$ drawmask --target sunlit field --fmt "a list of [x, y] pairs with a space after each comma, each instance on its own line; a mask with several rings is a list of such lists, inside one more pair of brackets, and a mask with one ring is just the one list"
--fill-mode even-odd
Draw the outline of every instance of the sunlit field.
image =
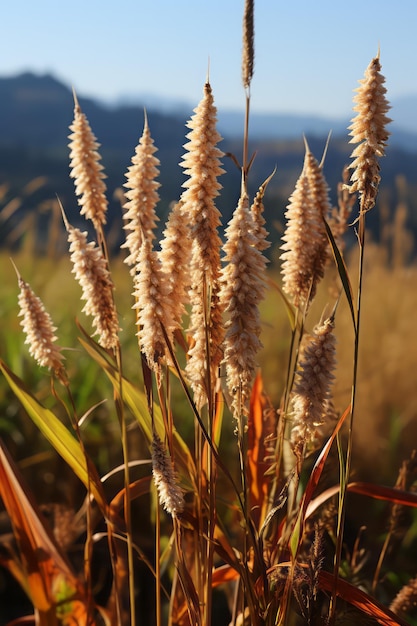
[[[83, 229], [72, 225], [60, 200], [54, 200], [54, 216], [40, 248], [35, 224], [44, 207], [37, 207], [0, 253], [0, 624], [48, 626], [133, 626], [147, 623], [157, 626], [293, 626], [328, 624], [416, 624], [417, 583], [414, 557], [417, 546], [416, 452], [417, 360], [415, 319], [417, 280], [414, 244], [406, 219], [409, 208], [403, 201], [392, 207], [379, 200], [380, 160], [389, 148], [389, 107], [379, 53], [369, 62], [354, 98], [351, 163], [341, 177], [337, 206], [332, 205], [326, 180], [326, 154], [314, 155], [305, 141], [305, 158], [277, 234], [266, 232], [264, 216], [271, 173], [266, 171], [253, 198], [248, 191], [252, 173], [248, 129], [254, 51], [253, 2], [244, 3], [242, 77], [246, 106], [241, 155], [232, 156], [242, 175], [237, 207], [226, 225], [215, 203], [221, 193], [222, 151], [216, 124], [215, 96], [208, 81], [184, 132], [183, 193], [172, 205], [161, 236], [157, 238], [160, 163], [146, 115], [140, 140], [119, 189], [124, 221], [123, 233], [108, 233], [108, 194], [98, 141], [74, 93], [74, 119], [70, 129], [68, 158]], [[383, 230], [377, 243], [368, 226], [369, 213], [380, 213]], [[4, 220], [15, 208], [10, 201], [2, 206]], [[116, 252], [113, 240], [124, 240]]]

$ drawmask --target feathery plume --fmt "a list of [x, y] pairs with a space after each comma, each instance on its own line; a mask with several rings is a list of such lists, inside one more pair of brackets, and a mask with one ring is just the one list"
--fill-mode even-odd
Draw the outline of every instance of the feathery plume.
[[310, 246], [311, 234], [307, 235], [309, 229], [305, 226], [309, 224], [309, 215], [308, 210], [311, 205], [310, 190], [307, 178], [303, 171], [297, 180], [294, 191], [290, 197], [286, 212], [287, 224], [283, 238], [284, 244], [280, 247], [284, 251], [280, 257], [282, 261], [281, 271], [283, 278], [283, 289], [293, 300], [295, 307], [307, 302], [310, 291], [312, 278], [310, 254]]
[[406, 615], [411, 610], [415, 608], [417, 601], [417, 577], [409, 580], [407, 584], [403, 586], [394, 599], [391, 603], [389, 609], [397, 615], [402, 616]]
[[75, 104], [74, 111], [74, 120], [69, 129], [73, 132], [69, 135], [70, 143], [70, 176], [74, 178], [76, 195], [79, 196], [78, 201], [81, 208], [80, 213], [93, 222], [94, 226], [98, 231], [106, 223], [107, 201], [105, 194], [106, 190], [105, 179], [98, 149], [100, 145], [96, 140], [86, 116], [82, 111], [74, 93]]
[[353, 170], [349, 189], [351, 193], [358, 192], [360, 197], [361, 213], [369, 211], [375, 205], [380, 179], [380, 168], [378, 158], [384, 156], [389, 134], [385, 127], [391, 120], [386, 115], [390, 106], [385, 96], [386, 92], [384, 85], [385, 79], [380, 72], [381, 67], [379, 53], [368, 66], [365, 72], [364, 78], [359, 81], [360, 85], [356, 90], [354, 111], [358, 112], [349, 127], [351, 138], [350, 143], [359, 144], [352, 153], [353, 161], [349, 167]]
[[317, 427], [321, 425], [326, 413], [326, 407], [330, 399], [330, 389], [334, 377], [333, 373], [336, 364], [334, 326], [334, 317], [332, 316], [315, 327], [312, 334], [303, 338], [301, 355], [295, 381], [292, 399], [292, 412], [293, 426], [291, 436], [291, 441], [296, 449], [314, 439]]
[[251, 206], [251, 212], [253, 220], [253, 231], [256, 241], [255, 245], [259, 251], [263, 251], [270, 247], [271, 243], [267, 241], [268, 233], [265, 227], [266, 220], [263, 216], [264, 210], [264, 206], [263, 201], [267, 185], [270, 181], [275, 173], [275, 170], [260, 186]]
[[161, 325], [163, 325], [170, 339], [172, 338], [172, 330], [171, 303], [167, 291], [167, 284], [163, 279], [161, 264], [155, 251], [152, 250], [151, 243], [148, 239], [143, 238], [136, 267], [136, 272], [134, 281], [135, 287], [134, 295], [135, 301], [134, 307], [137, 311], [137, 320], [139, 345], [147, 360], [149, 367], [155, 370], [159, 365], [166, 352], [166, 344]]
[[[192, 131], [187, 134], [188, 142], [184, 147], [187, 151], [181, 164], [189, 178], [184, 184], [185, 190], [181, 197], [183, 214], [190, 226], [191, 253], [190, 264], [190, 295], [191, 309], [189, 334], [192, 340], [186, 369], [195, 397], [196, 405], [201, 406], [207, 398], [205, 383], [208, 372], [206, 363], [210, 360], [210, 375], [213, 379], [222, 357], [221, 344], [223, 339], [222, 314], [218, 297], [220, 270], [220, 253], [221, 241], [217, 231], [220, 221], [220, 214], [213, 201], [219, 194], [220, 185], [217, 179], [224, 171], [221, 167], [220, 159], [223, 153], [216, 147], [221, 138], [216, 129], [216, 110], [210, 84], [206, 82], [203, 97], [187, 125]], [[210, 355], [206, 354], [208, 343]]]
[[172, 461], [167, 452], [166, 448], [158, 435], [154, 431], [152, 442], [152, 471], [155, 485], [157, 489], [160, 503], [166, 511], [174, 517], [183, 511], [184, 507], [184, 502], [183, 493], [177, 482], [177, 479]]
[[254, 71], [254, 0], [245, 0], [243, 23], [243, 39], [242, 62], [242, 81], [245, 89], [249, 89]]
[[153, 242], [154, 232], [158, 218], [155, 209], [160, 197], [157, 191], [161, 184], [155, 180], [159, 173], [158, 167], [161, 162], [154, 155], [157, 149], [151, 136], [146, 113], [143, 132], [132, 158], [132, 163], [126, 175], [127, 181], [124, 185], [128, 190], [125, 194], [128, 201], [124, 206], [125, 211], [124, 215], [125, 229], [130, 231], [122, 248], [129, 249], [129, 255], [124, 261], [131, 267], [130, 271], [133, 276], [143, 236]]
[[224, 357], [226, 366], [227, 384], [233, 399], [232, 405], [234, 416], [237, 418], [248, 413], [251, 385], [257, 365], [256, 355], [262, 345], [260, 339], [261, 327], [259, 311], [259, 304], [265, 293], [264, 276], [266, 261], [257, 246], [258, 240], [254, 233], [254, 223], [247, 195], [243, 190], [238, 205], [226, 230], [227, 241], [224, 246], [226, 264], [223, 271], [220, 296], [229, 318], [225, 325], [226, 331]]
[[118, 337], [119, 327], [118, 319], [113, 297], [114, 286], [110, 276], [107, 263], [100, 248], [93, 242], [87, 242], [87, 232], [82, 232], [66, 222], [66, 226], [70, 245], [71, 260], [73, 264], [72, 272], [82, 288], [82, 297], [86, 302], [82, 312], [93, 317], [93, 325], [96, 329], [96, 333], [99, 337], [98, 341], [101, 346], [110, 350], [115, 349], [118, 345], [119, 341]]
[[306, 152], [303, 169], [296, 183], [295, 190], [291, 196], [285, 215], [287, 219], [287, 226], [283, 238], [284, 244], [280, 247], [284, 251], [280, 258], [283, 260], [281, 271], [283, 278], [283, 289], [293, 300], [294, 305], [307, 307], [314, 298], [318, 284], [323, 276], [328, 253], [328, 242], [323, 220], [330, 208], [328, 196], [328, 188], [320, 166], [306, 145]]
[[159, 257], [165, 283], [166, 283], [166, 296], [169, 300], [171, 305], [174, 330], [182, 328], [182, 317], [185, 311], [185, 305], [188, 301], [189, 275], [190, 252], [189, 233], [188, 226], [184, 219], [184, 215], [182, 212], [182, 202], [180, 201], [173, 205], [169, 214], [160, 247]]
[[343, 238], [348, 226], [348, 221], [352, 212], [356, 199], [356, 194], [351, 194], [348, 188], [349, 172], [349, 168], [345, 166], [342, 173], [342, 181], [337, 184], [337, 207], [332, 208], [331, 214], [329, 218], [329, 225], [338, 248], [342, 253], [345, 246]]
[[18, 283], [20, 291], [18, 298], [20, 309], [19, 316], [23, 317], [20, 323], [26, 336], [25, 343], [29, 345], [29, 353], [40, 366], [44, 366], [52, 370], [57, 377], [65, 384], [67, 379], [62, 362], [64, 358], [61, 352], [61, 348], [55, 344], [57, 337], [55, 334], [56, 329], [49, 314], [46, 310], [41, 300], [33, 291], [28, 283], [24, 281], [15, 267], [18, 279]]

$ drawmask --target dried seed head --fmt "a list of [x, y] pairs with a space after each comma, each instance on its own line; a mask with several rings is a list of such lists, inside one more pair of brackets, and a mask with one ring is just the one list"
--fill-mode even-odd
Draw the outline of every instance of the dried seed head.
[[311, 197], [317, 211], [322, 218], [327, 218], [330, 212], [329, 188], [323, 173], [323, 168], [311, 152], [306, 141], [306, 150], [304, 164], [304, 172], [309, 183]]
[[389, 607], [390, 610], [397, 615], [402, 616], [406, 616], [411, 610], [415, 608], [417, 601], [417, 577], [409, 580], [407, 584], [402, 587], [394, 599], [391, 603]]
[[342, 174], [342, 181], [338, 183], [337, 190], [337, 207], [333, 207], [329, 220], [329, 225], [338, 248], [342, 253], [345, 246], [343, 238], [348, 226], [348, 222], [352, 212], [356, 199], [356, 195], [350, 193], [347, 185], [349, 178], [349, 167], [344, 167]]
[[[216, 129], [216, 111], [210, 84], [204, 86], [204, 95], [188, 125], [191, 131], [186, 137], [190, 140], [185, 146], [187, 151], [181, 164], [189, 178], [184, 184], [185, 190], [181, 196], [183, 217], [189, 223], [191, 244], [190, 273], [190, 295], [191, 309], [189, 333], [192, 346], [189, 351], [186, 370], [198, 404], [203, 404], [207, 394], [205, 382], [208, 374], [208, 361], [210, 361], [210, 376], [213, 381], [222, 356], [220, 348], [224, 334], [221, 322], [222, 312], [219, 308], [218, 285], [220, 274], [220, 253], [221, 241], [217, 231], [220, 221], [220, 213], [214, 203], [214, 199], [219, 193], [220, 185], [216, 179], [223, 173], [220, 163], [221, 151], [216, 147], [221, 138]], [[206, 353], [209, 345], [210, 355]]]
[[214, 199], [218, 196], [221, 186], [216, 179], [225, 172], [221, 167], [220, 158], [224, 155], [217, 147], [217, 143], [222, 139], [216, 129], [216, 110], [210, 84], [204, 86], [204, 96], [196, 108], [195, 113], [187, 125], [192, 130], [186, 135], [189, 140], [185, 145], [187, 152], [184, 156], [181, 165], [189, 179], [182, 185], [186, 189], [181, 196], [183, 214], [190, 224], [192, 248], [191, 271], [196, 272], [195, 283], [200, 283], [201, 274], [207, 275], [209, 284], [218, 277], [220, 263], [219, 258], [221, 242], [217, 230], [221, 223], [221, 215], [214, 203]]
[[96, 140], [86, 117], [82, 112], [78, 102], [75, 97], [74, 120], [69, 129], [73, 132], [69, 135], [70, 143], [70, 165], [71, 169], [70, 176], [74, 178], [76, 193], [81, 210], [81, 214], [92, 221], [96, 229], [100, 229], [106, 222], [107, 200], [105, 195], [106, 189], [104, 181], [105, 177], [98, 152], [100, 145]]
[[172, 330], [173, 326], [171, 310], [171, 296], [168, 292], [168, 285], [162, 272], [161, 265], [156, 252], [152, 250], [150, 241], [143, 238], [136, 267], [134, 296], [135, 300], [134, 308], [137, 309], [137, 320], [139, 345], [147, 360], [150, 369], [157, 369], [162, 359], [166, 354], [166, 343], [161, 325], [163, 326], [170, 340], [172, 340]]
[[160, 262], [166, 285], [167, 297], [171, 303], [174, 328], [182, 329], [182, 317], [185, 311], [185, 305], [188, 301], [189, 275], [190, 251], [189, 236], [189, 229], [181, 209], [182, 204], [181, 201], [174, 204], [170, 212], [164, 232], [159, 255]]
[[118, 346], [119, 341], [118, 337], [119, 327], [118, 319], [113, 297], [114, 286], [110, 276], [107, 263], [100, 248], [93, 242], [87, 242], [87, 234], [67, 224], [68, 238], [73, 266], [73, 272], [82, 289], [82, 297], [86, 302], [83, 312], [93, 317], [93, 325], [96, 329], [96, 333], [99, 337], [98, 341], [101, 346], [112, 351]]
[[177, 482], [177, 479], [172, 461], [168, 454], [164, 444], [155, 432], [152, 441], [152, 469], [154, 481], [157, 488], [160, 503], [168, 513], [175, 517], [184, 510], [184, 502], [183, 493]]
[[262, 251], [270, 247], [271, 243], [267, 241], [268, 233], [265, 227], [266, 221], [263, 216], [264, 210], [264, 206], [263, 201], [266, 188], [275, 172], [275, 170], [262, 184], [259, 188], [257, 193], [251, 206], [251, 210], [253, 221], [253, 233], [256, 240], [255, 244], [258, 250]]
[[126, 175], [127, 181], [124, 186], [129, 190], [125, 194], [128, 201], [124, 206], [125, 212], [124, 216], [125, 224], [124, 228], [129, 231], [125, 243], [121, 246], [129, 249], [129, 256], [124, 260], [131, 268], [131, 274], [134, 275], [139, 251], [143, 235], [151, 241], [154, 239], [154, 232], [158, 218], [155, 209], [160, 197], [157, 191], [161, 184], [155, 180], [159, 173], [158, 167], [161, 162], [153, 155], [156, 151], [150, 132], [146, 114], [144, 129], [130, 166]]
[[18, 274], [18, 281], [20, 292], [18, 298], [20, 309], [19, 315], [23, 318], [20, 322], [26, 336], [25, 343], [29, 345], [29, 353], [36, 361], [40, 366], [44, 366], [52, 370], [57, 377], [64, 383], [67, 379], [62, 362], [64, 358], [61, 353], [61, 348], [55, 344], [57, 338], [55, 334], [56, 329], [40, 298], [35, 294], [29, 285]]
[[244, 88], [248, 89], [250, 86], [254, 71], [254, 0], [245, 0], [243, 23], [243, 40], [242, 63], [242, 80]]
[[380, 170], [378, 158], [384, 156], [389, 134], [385, 126], [391, 121], [386, 115], [390, 106], [385, 96], [386, 92], [384, 85], [385, 79], [380, 72], [381, 66], [378, 54], [367, 67], [364, 78], [359, 81], [361, 85], [356, 89], [357, 93], [354, 99], [355, 105], [354, 110], [357, 114], [349, 128], [351, 137], [350, 143], [359, 144], [353, 151], [352, 156], [354, 160], [350, 166], [353, 171], [351, 178], [350, 193], [359, 192], [361, 204], [361, 212], [365, 212], [371, 209], [375, 204], [380, 178]]
[[226, 366], [227, 384], [233, 399], [233, 414], [237, 418], [248, 413], [251, 385], [257, 365], [256, 356], [261, 346], [260, 338], [261, 328], [259, 310], [259, 305], [264, 296], [265, 290], [264, 280], [266, 261], [257, 247], [257, 239], [254, 234], [254, 224], [246, 193], [242, 193], [240, 200], [226, 231], [227, 240], [224, 247], [226, 264], [223, 272], [220, 296], [229, 318], [225, 325], [226, 329], [224, 360]]
[[291, 437], [294, 447], [310, 442], [314, 439], [317, 427], [322, 425], [330, 395], [331, 384], [334, 378], [333, 372], [336, 364], [335, 350], [334, 319], [330, 317], [314, 328], [312, 335], [303, 338], [302, 352], [293, 391], [292, 404], [293, 427]]
[[318, 283], [324, 273], [325, 252], [324, 227], [320, 216], [312, 199], [310, 186], [306, 174], [302, 173], [297, 182], [286, 211], [287, 225], [283, 239], [284, 243], [280, 248], [285, 252], [281, 255], [282, 263], [281, 271], [283, 278], [283, 289], [293, 300], [294, 305], [298, 307], [308, 307], [315, 295]]

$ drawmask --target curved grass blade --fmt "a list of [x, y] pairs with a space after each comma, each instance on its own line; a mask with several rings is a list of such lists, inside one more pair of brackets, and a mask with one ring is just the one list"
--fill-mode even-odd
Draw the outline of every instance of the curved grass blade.
[[323, 219], [326, 231], [332, 250], [336, 265], [343, 287], [348, 303], [352, 318], [353, 325], [355, 333], [357, 332], [357, 326], [355, 312], [353, 302], [353, 294], [346, 266], [329, 226], [325, 219], [324, 221]]
[[21, 557], [22, 569], [21, 573], [26, 579], [26, 589], [33, 604], [39, 613], [39, 624], [45, 626], [58, 624], [57, 617], [62, 609], [61, 602], [72, 611], [77, 610], [85, 622], [87, 615], [87, 600], [84, 596], [84, 590], [78, 578], [72, 571], [70, 566], [44, 522], [41, 514], [28, 490], [23, 484], [17, 468], [0, 440], [0, 494], [13, 526]]
[[[141, 390], [133, 384], [126, 378], [122, 376], [121, 389], [120, 388], [120, 376], [117, 367], [109, 360], [108, 355], [97, 343], [92, 340], [84, 330], [80, 327], [85, 337], [79, 337], [79, 341], [87, 352], [105, 372], [112, 384], [117, 394], [122, 395], [122, 397], [137, 421], [149, 445], [152, 443], [152, 420], [149, 411], [147, 398], [145, 392]], [[194, 463], [188, 447], [176, 429], [174, 429], [173, 434], [176, 462], [180, 471], [182, 470], [182, 477], [189, 480], [195, 473]], [[162, 413], [160, 407], [154, 403], [153, 412], [154, 426], [159, 437], [163, 440], [165, 436], [165, 428]]]
[[53, 412], [41, 405], [35, 397], [26, 389], [24, 384], [7, 366], [1, 359], [0, 368], [13, 391], [22, 404], [29, 416], [48, 441], [74, 472], [85, 486], [92, 494], [103, 512], [108, 508], [100, 480], [92, 463], [88, 463], [80, 444], [77, 440]]
[[[370, 596], [359, 588], [339, 578], [337, 582], [337, 596], [359, 609], [365, 614], [377, 621], [384, 626], [408, 626], [408, 623], [393, 613], [386, 607]], [[332, 591], [334, 584], [334, 576], [323, 570], [319, 572], [319, 586], [326, 591]]]
[[299, 512], [290, 539], [290, 546], [292, 555], [295, 560], [303, 533], [304, 524], [306, 519], [306, 513], [314, 492], [317, 486], [321, 476], [329, 453], [332, 445], [344, 422], [351, 412], [350, 404], [340, 418], [332, 434], [323, 448], [311, 472], [300, 506]]

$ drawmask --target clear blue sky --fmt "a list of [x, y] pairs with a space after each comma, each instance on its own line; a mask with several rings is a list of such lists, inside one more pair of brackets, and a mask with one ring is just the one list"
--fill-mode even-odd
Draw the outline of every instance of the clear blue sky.
[[[10, 75], [23, 70], [50, 72], [76, 89], [79, 94], [114, 99], [120, 94], [152, 93], [196, 104], [200, 99], [210, 57], [210, 77], [217, 106], [224, 108], [243, 108], [244, 95], [241, 83], [241, 32], [243, 0], [5, 0], [1, 14], [0, 75]], [[255, 73], [252, 85], [252, 110], [274, 112], [283, 111], [315, 113], [337, 117], [350, 113], [353, 89], [380, 45], [382, 64], [390, 99], [417, 92], [417, 1], [410, 0], [255, 0]]]

